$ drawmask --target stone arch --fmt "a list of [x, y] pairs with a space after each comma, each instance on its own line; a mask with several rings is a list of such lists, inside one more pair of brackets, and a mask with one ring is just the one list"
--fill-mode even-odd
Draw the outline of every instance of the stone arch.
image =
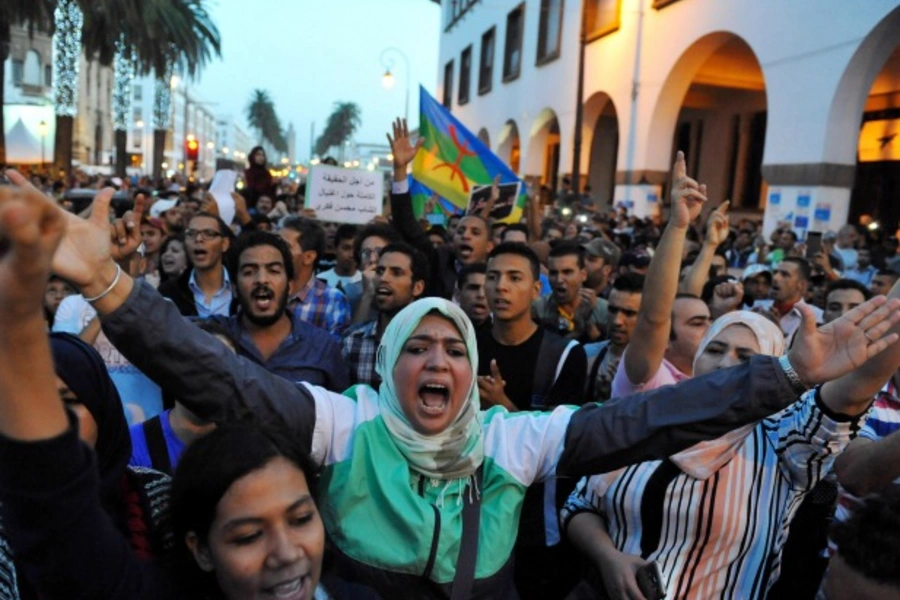
[[490, 149], [491, 147], [489, 134], [486, 128], [481, 128], [477, 134], [478, 139], [487, 147]]
[[610, 96], [604, 92], [597, 92], [586, 101], [583, 108], [581, 171], [585, 178], [585, 183], [591, 186], [591, 195], [598, 206], [611, 206], [613, 197], [620, 136], [618, 114]]
[[542, 184], [546, 185], [554, 190], [558, 187], [557, 180], [559, 172], [560, 140], [560, 131], [559, 120], [555, 111], [549, 108], [545, 108], [537, 115], [530, 128], [528, 138], [528, 146], [526, 154], [525, 174], [531, 176], [539, 176]]
[[519, 129], [516, 122], [511, 119], [504, 124], [497, 137], [497, 144], [495, 152], [499, 157], [507, 163], [514, 172], [518, 173], [520, 169], [520, 152], [521, 150]]

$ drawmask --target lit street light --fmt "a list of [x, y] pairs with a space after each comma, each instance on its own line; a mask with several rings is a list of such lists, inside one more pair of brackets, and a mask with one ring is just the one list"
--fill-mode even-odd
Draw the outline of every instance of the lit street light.
[[399, 56], [405, 64], [406, 92], [404, 114], [404, 119], [408, 120], [411, 76], [409, 59], [403, 52], [394, 47], [389, 47], [382, 51], [380, 59], [383, 67], [385, 68], [385, 73], [382, 78], [382, 83], [386, 90], [391, 90], [395, 82], [395, 78], [391, 70], [394, 66], [395, 62], [391, 55]]

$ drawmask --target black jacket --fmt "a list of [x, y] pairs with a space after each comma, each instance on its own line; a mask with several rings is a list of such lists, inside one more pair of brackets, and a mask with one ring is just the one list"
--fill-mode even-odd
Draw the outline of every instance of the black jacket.
[[[187, 269], [177, 278], [168, 280], [161, 283], [158, 288], [159, 293], [170, 300], [178, 307], [179, 311], [183, 316], [190, 317], [198, 317], [198, 313], [193, 293], [189, 286], [190, 279], [193, 269]], [[229, 315], [235, 315], [239, 306], [236, 293], [233, 293], [233, 297], [229, 310]]]
[[413, 212], [411, 195], [407, 192], [400, 194], [391, 193], [391, 206], [392, 222], [404, 240], [425, 254], [429, 260], [429, 276], [427, 282], [425, 295], [452, 299], [456, 284], [457, 277], [456, 258], [450, 246], [433, 247], [426, 233], [417, 221]]

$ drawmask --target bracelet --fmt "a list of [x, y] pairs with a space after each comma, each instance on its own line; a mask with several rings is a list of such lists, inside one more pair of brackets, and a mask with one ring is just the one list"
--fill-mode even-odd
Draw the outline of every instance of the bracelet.
[[98, 295], [94, 297], [90, 298], [84, 298], [88, 303], [92, 303], [97, 301], [107, 296], [116, 286], [119, 282], [123, 271], [120, 265], [116, 264], [117, 270], [114, 279], [108, 288]]
[[799, 395], [807, 391], [809, 388], [801, 379], [791, 364], [787, 355], [785, 354], [778, 358], [778, 362], [787, 378], [791, 386], [793, 391]]

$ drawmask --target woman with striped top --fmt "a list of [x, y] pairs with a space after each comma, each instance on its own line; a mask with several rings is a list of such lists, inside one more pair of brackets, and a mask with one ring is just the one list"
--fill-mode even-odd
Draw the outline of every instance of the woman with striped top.
[[[893, 349], [868, 362], [844, 378], [807, 392], [796, 404], [754, 425], [747, 425], [719, 439], [698, 444], [665, 460], [647, 461], [609, 473], [582, 479], [562, 510], [562, 521], [572, 542], [598, 567], [609, 597], [643, 600], [634, 574], [641, 565], [654, 561], [659, 565], [669, 599], [764, 598], [769, 585], [777, 579], [782, 548], [792, 516], [806, 493], [831, 469], [834, 458], [856, 433], [872, 395], [900, 363], [900, 354]], [[783, 335], [777, 326], [758, 314], [742, 311], [727, 314], [715, 322], [702, 341], [694, 361], [695, 377], [745, 361], [755, 354], [782, 355]]]

